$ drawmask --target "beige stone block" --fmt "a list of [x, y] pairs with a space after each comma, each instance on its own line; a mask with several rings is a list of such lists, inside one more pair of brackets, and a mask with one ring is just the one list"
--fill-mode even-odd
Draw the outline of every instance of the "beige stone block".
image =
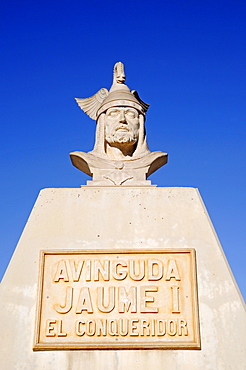
[[[120, 187], [106, 188], [86, 188], [77, 189], [44, 189], [39, 196], [27, 223], [0, 287], [0, 369], [112, 369], [123, 370], [131, 368], [144, 370], [153, 368], [160, 369], [241, 369], [245, 367], [245, 333], [246, 329], [244, 304], [204, 205], [197, 190], [192, 188], [124, 188]], [[65, 350], [33, 351], [39, 286], [40, 251], [65, 251], [78, 250], [82, 251], [125, 250], [144, 252], [167, 249], [174, 250], [195, 249], [197, 258], [197, 278], [201, 341], [201, 350], [175, 349], [153, 349], [131, 350], [125, 349], [103, 350]]]

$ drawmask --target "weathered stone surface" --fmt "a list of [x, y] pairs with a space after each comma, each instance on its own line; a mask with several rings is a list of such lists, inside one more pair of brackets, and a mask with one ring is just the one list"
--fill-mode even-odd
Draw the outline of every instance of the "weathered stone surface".
[[[197, 190], [192, 188], [93, 188], [88, 187], [79, 189], [45, 189], [40, 194], [28, 221], [1, 285], [0, 298], [0, 368], [5, 369], [101, 369], [115, 369], [123, 370], [131, 368], [145, 370], [153, 368], [160, 369], [166, 368], [175, 369], [242, 369], [245, 365], [245, 310], [241, 297], [205, 208]], [[120, 250], [124, 249], [136, 251], [164, 250], [169, 249], [195, 249], [197, 256], [198, 297], [201, 335], [201, 350], [79, 350], [33, 351], [39, 274], [40, 250]]]

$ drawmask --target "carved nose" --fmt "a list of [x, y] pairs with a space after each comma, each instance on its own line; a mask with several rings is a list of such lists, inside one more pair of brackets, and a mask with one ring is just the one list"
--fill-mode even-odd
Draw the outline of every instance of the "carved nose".
[[120, 118], [119, 122], [122, 123], [126, 123], [126, 119], [124, 111], [121, 111], [120, 116]]

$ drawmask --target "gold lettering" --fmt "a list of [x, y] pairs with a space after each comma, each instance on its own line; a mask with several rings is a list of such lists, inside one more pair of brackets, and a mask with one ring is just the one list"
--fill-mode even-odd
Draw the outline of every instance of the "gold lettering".
[[94, 336], [95, 334], [96, 327], [95, 320], [88, 320], [86, 323], [86, 334], [89, 336]]
[[101, 262], [102, 261], [95, 260], [94, 265], [94, 279], [95, 281], [99, 281], [99, 271], [104, 281], [109, 281], [109, 266], [110, 262], [109, 260], [105, 260], [104, 263], [104, 267]]
[[86, 282], [91, 281], [91, 261], [89, 260], [86, 261], [86, 265], [85, 272], [86, 270], [85, 275], [85, 280], [88, 281]]
[[[187, 336], [188, 335], [188, 331], [187, 324], [186, 320], [180, 319], [178, 321], [178, 334], [179, 336], [183, 335]], [[183, 333], [184, 331], [184, 335]]]
[[65, 298], [65, 302], [64, 306], [62, 306], [58, 304], [54, 304], [54, 309], [59, 313], [63, 314], [67, 313], [72, 309], [73, 299], [73, 288], [71, 287], [67, 287], [66, 290]]
[[145, 295], [149, 292], [158, 292], [158, 287], [156, 286], [141, 286], [140, 289], [140, 312], [143, 313], [158, 313], [159, 311], [160, 310], [156, 307], [150, 307], [146, 305], [149, 303], [154, 303], [155, 299], [153, 296], [147, 296]]
[[55, 281], [53, 282], [59, 282], [59, 280], [64, 280], [64, 282], [68, 282], [69, 280], [68, 272], [67, 270], [66, 261], [64, 260], [60, 260], [62, 261], [59, 261], [55, 275], [53, 280]]
[[85, 323], [86, 322], [82, 321], [77, 320], [75, 324], [75, 331], [77, 336], [83, 336], [85, 333], [84, 328], [83, 330], [82, 325], [85, 325]]
[[111, 319], [113, 320], [108, 320], [108, 334], [112, 336], [116, 336], [120, 335], [118, 333], [118, 325], [117, 320]]
[[172, 313], [180, 313], [179, 306], [179, 287], [175, 286], [173, 286], [171, 287], [172, 293]]
[[102, 319], [98, 319], [100, 320], [97, 320], [96, 331], [96, 335], [99, 336], [106, 336], [107, 334], [107, 320]]
[[[48, 337], [53, 337], [57, 335], [59, 337], [63, 337], [67, 336], [67, 333], [63, 332], [62, 329], [62, 320], [52, 320], [48, 319], [46, 322], [46, 330], [45, 335]], [[55, 327], [56, 325], [56, 329]]]
[[103, 287], [98, 287], [97, 289], [98, 295], [97, 293], [98, 301], [97, 303], [99, 311], [107, 313], [111, 312], [115, 307], [115, 287], [110, 286], [108, 289], [108, 300], [107, 298], [108, 303], [106, 307], [105, 302], [105, 296], [104, 298], [105, 292], [105, 288]]
[[164, 336], [166, 333], [166, 321], [161, 319], [158, 319], [157, 322], [157, 336]]
[[171, 336], [175, 336], [177, 332], [177, 327], [176, 320], [168, 320], [167, 325], [167, 334]]
[[76, 311], [77, 314], [82, 313], [82, 311], [87, 311], [87, 313], [94, 313], [93, 308], [90, 293], [90, 291], [88, 287], [84, 287], [82, 288], [81, 288], [77, 306]]
[[137, 319], [134, 319], [130, 320], [130, 328], [129, 332], [130, 336], [139, 336], [139, 333], [137, 331], [138, 328], [137, 327], [135, 324], [136, 324], [140, 321]]
[[[145, 261], [143, 260], [139, 260], [137, 261], [133, 260], [129, 260], [129, 275], [132, 280], [139, 281], [143, 279], [145, 275]], [[136, 262], [138, 262], [138, 276], [136, 273]]]
[[127, 267], [127, 263], [126, 262], [122, 260], [117, 260], [119, 261], [113, 261], [112, 264], [112, 275], [115, 280], [124, 280], [127, 276], [127, 271], [121, 270], [119, 272], [118, 266], [125, 267]]
[[153, 336], [155, 336], [155, 319], [151, 319], [153, 320], [150, 320], [151, 334]]
[[62, 320], [58, 320], [57, 325], [57, 336], [60, 337], [66, 337], [67, 335], [67, 333], [63, 332], [62, 329]]
[[[150, 325], [148, 321], [146, 320], [140, 320], [140, 335], [142, 336], [147, 335], [145, 336], [150, 336]], [[146, 333], [144, 335], [144, 331], [145, 329]]]
[[162, 262], [156, 259], [154, 260], [148, 260], [148, 280], [160, 280], [163, 276], [163, 266]]
[[128, 320], [126, 319], [119, 319], [119, 334], [122, 336], [126, 336], [128, 333]]
[[56, 324], [56, 320], [52, 320], [48, 319], [46, 322], [46, 330], [45, 335], [48, 337], [54, 337], [56, 335], [54, 329], [55, 329], [54, 326]]
[[180, 281], [180, 278], [177, 265], [175, 260], [174, 259], [170, 259], [168, 262], [166, 278], [167, 282], [168, 281], [172, 278], [173, 278], [177, 281]]
[[137, 288], [135, 287], [130, 287], [128, 295], [124, 286], [118, 288], [119, 308], [118, 307], [119, 313], [121, 313], [128, 312], [131, 305], [131, 313], [136, 313], [137, 311]]
[[83, 260], [79, 260], [77, 264], [76, 264], [74, 260], [73, 260], [69, 262], [71, 263], [70, 264], [72, 275], [72, 277], [74, 282], [78, 282], [79, 281], [82, 270], [82, 269], [84, 262]]

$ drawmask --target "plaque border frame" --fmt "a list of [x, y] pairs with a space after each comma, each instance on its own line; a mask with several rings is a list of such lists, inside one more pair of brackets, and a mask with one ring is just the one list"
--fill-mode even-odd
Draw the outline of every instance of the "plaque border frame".
[[[56, 249], [50, 250], [40, 250], [38, 284], [36, 313], [35, 318], [34, 340], [33, 351], [62, 350], [144, 350], [201, 350], [200, 324], [198, 298], [197, 270], [196, 251], [194, 248], [166, 248], [164, 249], [145, 250], [123, 249], [106, 249], [80, 250], [76, 249], [70, 250], [66, 249], [60, 250]], [[46, 255], [87, 254], [157, 254], [160, 253], [166, 254], [171, 253], [177, 254], [182, 253], [189, 253], [191, 257], [191, 269], [190, 273], [193, 284], [191, 284], [191, 290], [193, 303], [192, 308], [193, 319], [194, 341], [178, 341], [171, 343], [162, 343], [160, 344], [155, 342], [141, 343], [130, 342], [124, 343], [118, 343], [106, 342], [99, 344], [70, 342], [66, 344], [62, 343], [42, 343], [39, 341], [40, 335], [41, 314], [42, 308], [42, 301], [44, 281], [45, 257]]]

